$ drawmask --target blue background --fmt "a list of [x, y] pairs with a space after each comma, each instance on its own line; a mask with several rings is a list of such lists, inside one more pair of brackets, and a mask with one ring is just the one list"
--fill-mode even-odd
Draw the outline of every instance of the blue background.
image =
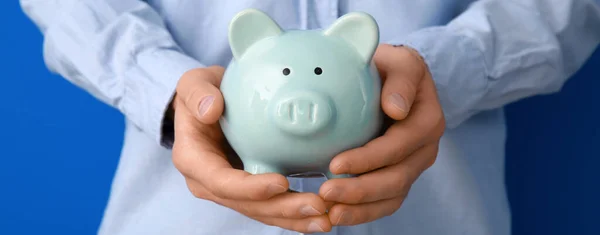
[[[4, 127], [0, 131], [0, 184], [0, 234], [95, 234], [101, 219], [122, 144], [124, 121], [121, 114], [59, 77], [48, 72], [42, 60], [42, 36], [20, 10], [17, 1], [2, 0], [0, 4], [0, 20], [3, 24], [0, 39], [0, 68], [3, 74], [0, 90], [0, 120]], [[598, 234], [600, 200], [600, 171], [596, 170], [600, 164], [599, 144], [600, 96], [596, 92], [600, 84], [600, 52], [597, 52], [584, 68], [568, 82], [561, 93], [530, 98], [511, 105], [507, 108], [509, 140], [507, 146], [507, 182], [513, 214], [513, 234]]]

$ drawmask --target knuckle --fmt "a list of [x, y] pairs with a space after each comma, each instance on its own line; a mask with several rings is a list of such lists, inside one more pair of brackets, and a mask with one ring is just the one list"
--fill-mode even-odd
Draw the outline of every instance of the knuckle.
[[426, 169], [432, 167], [435, 163], [436, 162], [438, 157], [439, 143], [436, 143], [433, 150], [431, 158], [427, 165]]
[[399, 196], [404, 195], [406, 190], [404, 180], [400, 181], [397, 181], [393, 183], [391, 188], [389, 190], [389, 196]]
[[404, 197], [400, 197], [398, 198], [393, 200], [393, 204], [390, 206], [388, 211], [386, 211], [385, 216], [391, 216], [399, 210], [404, 200]]
[[189, 178], [195, 180], [201, 180], [197, 178], [199, 176], [196, 168], [192, 167], [190, 167], [190, 159], [185, 156], [186, 155], [180, 154], [179, 153], [179, 152], [174, 150], [173, 156], [172, 157], [172, 161], [174, 166], [181, 174], [187, 178]]
[[445, 127], [446, 123], [445, 117], [442, 108], [439, 108], [439, 111], [438, 111], [436, 116], [439, 121], [440, 125], [443, 127]]
[[435, 125], [434, 126], [436, 130], [438, 130], [442, 131], [445, 129], [446, 125], [445, 118], [443, 114], [443, 112], [439, 111], [441, 112], [436, 112], [432, 113], [432, 121]]
[[426, 167], [426, 169], [427, 169], [433, 166], [435, 163], [437, 159], [437, 154], [434, 154], [431, 158], [431, 159], [428, 163]]
[[176, 146], [175, 145], [172, 151], [172, 161], [174, 165], [174, 167], [181, 171], [185, 165], [184, 160], [180, 153], [181, 149]]
[[446, 128], [446, 124], [444, 116], [442, 112], [432, 112], [422, 124], [423, 124], [424, 129], [429, 130], [425, 133], [428, 133], [431, 138], [431, 139], [436, 140], [440, 138], [444, 133]]
[[435, 112], [431, 112], [430, 116], [432, 121], [439, 124], [443, 124], [444, 122], [444, 118], [443, 111], [441, 110], [439, 110]]
[[209, 195], [204, 191], [199, 189], [201, 188], [188, 180], [187, 183], [188, 190], [189, 190], [194, 197], [201, 199], [209, 200]]
[[408, 177], [409, 179], [408, 171], [405, 169], [401, 169], [399, 174], [396, 174], [396, 176], [393, 180], [394, 189], [398, 190], [398, 191], [402, 192], [409, 186]]
[[195, 180], [200, 183], [202, 183], [201, 170], [200, 170], [196, 167], [192, 167], [187, 163], [183, 163], [182, 165], [181, 173], [190, 178]]
[[442, 114], [441, 116], [442, 116], [440, 123], [439, 121], [438, 124], [438, 128], [437, 126], [438, 133], [437, 133], [439, 137], [443, 136], [444, 133], [446, 129], [446, 123], [445, 119]]
[[204, 195], [201, 193], [194, 187], [188, 184], [188, 189], [194, 197], [199, 198], [203, 198]]

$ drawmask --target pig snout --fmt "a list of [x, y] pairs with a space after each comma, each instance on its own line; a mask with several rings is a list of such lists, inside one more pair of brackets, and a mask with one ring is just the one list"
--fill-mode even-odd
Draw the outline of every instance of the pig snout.
[[290, 134], [302, 136], [310, 135], [318, 132], [328, 127], [335, 115], [335, 107], [328, 96], [310, 91], [298, 91], [284, 94], [280, 96], [274, 101], [274, 105], [271, 114], [276, 125], [279, 129]]

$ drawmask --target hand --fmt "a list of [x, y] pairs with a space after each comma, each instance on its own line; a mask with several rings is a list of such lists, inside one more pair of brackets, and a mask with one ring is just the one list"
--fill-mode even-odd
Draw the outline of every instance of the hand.
[[373, 57], [383, 81], [382, 96], [382, 108], [391, 121], [391, 126], [385, 130], [384, 134], [361, 147], [344, 152], [335, 157], [330, 164], [330, 170], [335, 174], [360, 174], [355, 178], [327, 180], [321, 187], [319, 194], [327, 201], [336, 203], [329, 211], [330, 222], [334, 225], [353, 225], [370, 222], [385, 216], [391, 215], [399, 209], [410, 188], [419, 175], [433, 164], [437, 155], [439, 141], [445, 129], [445, 121], [438, 99], [434, 83], [426, 65], [416, 51], [403, 46], [380, 45]]
[[[253, 175], [241, 170], [241, 162], [235, 153], [227, 144], [217, 121], [222, 114], [224, 106], [223, 98], [219, 88], [224, 71], [222, 67], [216, 66], [191, 70], [182, 76], [178, 84], [175, 98], [172, 106], [175, 111], [175, 138], [172, 157], [175, 167], [184, 175], [188, 187], [194, 196], [202, 199], [209, 200], [237, 211], [242, 214], [266, 224], [306, 233], [330, 231], [331, 227], [328, 217], [324, 215], [326, 208], [325, 202], [317, 195], [309, 193], [288, 193], [289, 182], [282, 174], [267, 174]], [[234, 168], [231, 163], [239, 163], [234, 165], [239, 169]]]

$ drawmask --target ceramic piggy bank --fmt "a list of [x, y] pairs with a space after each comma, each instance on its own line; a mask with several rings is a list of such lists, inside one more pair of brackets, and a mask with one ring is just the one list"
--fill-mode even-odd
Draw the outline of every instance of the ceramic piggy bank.
[[220, 124], [227, 140], [240, 157], [244, 165], [244, 170], [253, 174], [268, 173], [280, 173], [287, 176], [320, 173], [330, 178], [352, 177], [349, 175], [334, 175], [328, 170], [330, 162], [338, 153], [364, 145], [379, 133], [383, 117], [380, 104], [381, 81], [372, 60], [379, 40], [379, 30], [376, 22], [369, 14], [357, 12], [344, 15], [325, 30], [284, 30], [265, 13], [249, 8], [237, 14], [229, 25], [229, 41], [233, 57], [225, 73], [220, 87], [225, 101], [225, 108]]

